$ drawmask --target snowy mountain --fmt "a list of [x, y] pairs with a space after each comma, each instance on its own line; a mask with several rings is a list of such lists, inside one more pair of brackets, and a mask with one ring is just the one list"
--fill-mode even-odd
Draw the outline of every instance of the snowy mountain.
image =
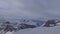
[[[45, 26], [47, 27], [41, 27], [41, 26], [33, 29], [29, 28], [31, 29], [26, 29], [18, 31], [12, 34], [60, 34], [60, 22], [55, 24], [59, 24], [53, 27], [48, 26], [50, 27]], [[46, 24], [48, 22], [47, 20]], [[51, 19], [50, 21], [52, 22]], [[56, 20], [55, 22], [57, 22]]]
[[[29, 20], [28, 19], [19, 19], [17, 20], [19, 23], [14, 23], [14, 21], [13, 22], [12, 21], [10, 22], [9, 20], [7, 21], [2, 20], [3, 22], [0, 23], [0, 34], [40, 34], [41, 33], [41, 34], [59, 34], [60, 33], [60, 20], [47, 20], [47, 21], [37, 21], [37, 20], [31, 20], [29, 19]], [[42, 23], [42, 25], [39, 25], [39, 24]], [[55, 26], [55, 24], [58, 24]], [[50, 24], [52, 25], [50, 26]], [[51, 26], [53, 26], [52, 28]], [[41, 22], [39, 23], [39, 22]], [[14, 19], [15, 20], [15, 19]], [[12, 23], [11, 22], [12, 22]], [[39, 25], [39, 26], [38, 25]], [[45, 25], [46, 25], [46, 26]], [[47, 27], [48, 26], [48, 27]]]
[[[37, 26], [37, 23], [34, 23], [35, 22], [28, 20], [30, 21], [23, 19], [25, 20], [20, 21], [23, 23], [12, 23], [8, 21], [6, 21], [0, 24], [0, 33], [3, 34], [18, 34], [16, 33], [21, 34], [41, 34], [39, 33], [44, 34], [46, 34], [44, 33], [49, 34], [47, 33], [55, 34], [58, 33], [59, 34], [60, 30], [59, 32], [60, 25], [60, 21], [58, 20], [49, 20], [44, 23], [40, 26]], [[50, 24], [53, 26], [52, 28], [50, 25]], [[30, 22], [31, 24], [29, 24]], [[43, 26], [42, 27], [42, 25], [43, 25]], [[46, 26], [45, 27], [45, 25], [46, 25]], [[55, 25], [56, 25], [56, 26], [55, 27]], [[47, 26], [48, 26], [48, 27], [47, 28]], [[56, 33], [54, 33], [54, 32], [55, 32]], [[32, 22], [32, 23], [31, 23], [31, 22]]]
[[[19, 31], [20, 30], [32, 28], [36, 28], [37, 27], [42, 25], [40, 23], [45, 21], [38, 22], [38, 19], [36, 22], [30, 19], [6, 19], [8, 20], [2, 19], [4, 20], [0, 19], [1, 23], [0, 21], [0, 30], [1, 32], [0, 33], [7, 33], [11, 32], [10, 33]], [[38, 24], [39, 22], [39, 26]], [[2, 31], [3, 31], [4, 32], [2, 32]]]

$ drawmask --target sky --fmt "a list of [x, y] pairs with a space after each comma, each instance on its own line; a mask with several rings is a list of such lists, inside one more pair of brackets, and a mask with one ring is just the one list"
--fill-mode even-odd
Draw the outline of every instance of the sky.
[[42, 18], [51, 19], [55, 18], [59, 19], [60, 17], [60, 9], [59, 11], [60, 7], [60, 3], [59, 5], [60, 1], [59, 3], [60, 0], [0, 0], [0, 16], [5, 17], [10, 17], [10, 18], [14, 17], [12, 18], [17, 17], [21, 17], [19, 16], [30, 18]]

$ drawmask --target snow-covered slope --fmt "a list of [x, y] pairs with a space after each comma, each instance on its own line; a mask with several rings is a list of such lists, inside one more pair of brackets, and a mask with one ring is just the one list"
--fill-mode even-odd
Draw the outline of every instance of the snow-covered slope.
[[13, 34], [14, 30], [13, 32], [8, 31], [10, 32], [4, 33], [7, 34]]
[[[8, 31], [9, 29], [10, 25], [13, 30], [13, 28], [16, 28], [16, 31], [19, 31], [19, 30], [24, 30], [25, 28], [34, 28], [39, 26], [41, 26], [42, 22], [44, 22], [44, 21], [41, 21], [39, 20], [39, 23], [37, 19], [35, 23], [35, 20], [34, 21], [30, 19], [17, 19], [17, 20], [16, 19], [8, 19], [6, 20], [6, 19], [4, 19], [2, 20], [2, 18], [0, 19], [0, 21], [2, 21], [2, 22], [0, 22], [0, 28], [4, 28], [2, 30], [5, 30], [6, 27], [8, 32], [6, 34], [8, 34], [8, 33], [13, 33], [13, 32], [10, 32]], [[10, 24], [7, 24], [7, 23], [10, 23]], [[6, 31], [4, 31], [5, 33]], [[9, 27], [6, 26], [9, 26]], [[40, 24], [41, 23], [41, 24]], [[17, 27], [17, 28], [16, 27]], [[1, 29], [0, 29], [1, 30]], [[3, 32], [2, 33], [3, 33]]]
[[[54, 27], [43, 27], [43, 26], [40, 26], [38, 27], [36, 26], [37, 25], [37, 20], [30, 20], [30, 19], [28, 20], [27, 19], [23, 19], [23, 20], [21, 19], [21, 20], [19, 19], [17, 20], [19, 23], [16, 24], [20, 24], [20, 25], [18, 25], [18, 26], [17, 25], [14, 25], [15, 23], [12, 23], [10, 24], [11, 25], [15, 27], [17, 26], [17, 27], [20, 26], [20, 29], [17, 28], [18, 30], [16, 32], [10, 32], [9, 30], [7, 33], [4, 34], [59, 34], [60, 33], [60, 25], [54, 26]], [[30, 26], [36, 26], [36, 28], [34, 27], [34, 28], [32, 28]], [[41, 21], [38, 21], [42, 23], [43, 21], [41, 22]], [[13, 22], [15, 21], [15, 18]], [[5, 21], [4, 24], [6, 24]], [[20, 23], [21, 21], [22, 23]], [[27, 24], [28, 26], [26, 26]], [[23, 27], [23, 29], [21, 27]], [[25, 27], [27, 27], [26, 29]], [[23, 24], [21, 25], [21, 24]], [[21, 20], [22, 20], [22, 21]], [[20, 22], [19, 21], [20, 21]], [[36, 23], [35, 23], [36, 22]], [[1, 24], [2, 25], [2, 24]], [[12, 27], [11, 27], [12, 28]]]
[[51, 27], [40, 27], [32, 29], [27, 29], [21, 30], [17, 32], [13, 33], [14, 34], [60, 34], [60, 24], [59, 26]]

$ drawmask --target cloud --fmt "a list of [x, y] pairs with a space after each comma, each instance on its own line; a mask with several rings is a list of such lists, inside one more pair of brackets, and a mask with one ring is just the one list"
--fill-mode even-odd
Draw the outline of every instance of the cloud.
[[[57, 9], [56, 11], [49, 8], [48, 3], [48, 1], [46, 0], [0, 0], [1, 1], [3, 2], [0, 2], [0, 8], [1, 8], [0, 11], [0, 15], [4, 16], [8, 17], [6, 16], [15, 17], [20, 17], [20, 16], [32, 18], [52, 18], [59, 17], [59, 11]], [[2, 6], [3, 7], [1, 7], [1, 6]], [[57, 11], [58, 11], [58, 12], [57, 13]]]

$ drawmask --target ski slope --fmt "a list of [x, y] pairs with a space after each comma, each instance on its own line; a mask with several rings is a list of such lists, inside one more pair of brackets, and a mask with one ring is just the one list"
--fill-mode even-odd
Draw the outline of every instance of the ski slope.
[[27, 29], [21, 30], [17, 32], [13, 33], [14, 34], [60, 34], [60, 26], [57, 26], [53, 27], [40, 27], [32, 29]]

